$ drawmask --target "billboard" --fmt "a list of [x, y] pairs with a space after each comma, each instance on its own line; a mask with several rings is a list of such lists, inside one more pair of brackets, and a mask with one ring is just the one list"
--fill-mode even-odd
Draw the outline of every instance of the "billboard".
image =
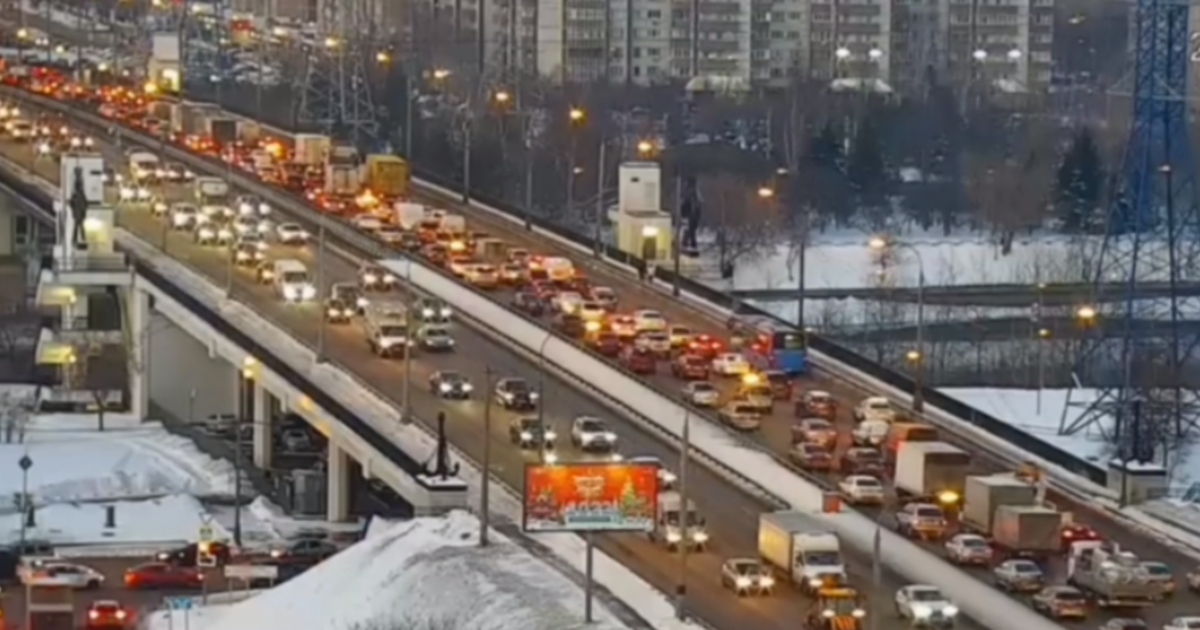
[[654, 464], [614, 463], [567, 463], [554, 465], [528, 464], [525, 470], [523, 525], [526, 532], [651, 531], [654, 527], [658, 490], [658, 466]]

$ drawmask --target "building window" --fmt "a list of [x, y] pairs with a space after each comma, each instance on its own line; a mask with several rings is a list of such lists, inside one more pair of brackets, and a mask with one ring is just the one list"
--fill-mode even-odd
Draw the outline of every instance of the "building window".
[[33, 238], [30, 233], [32, 223], [27, 216], [18, 214], [14, 219], [14, 244], [18, 246], [24, 246], [29, 244]]

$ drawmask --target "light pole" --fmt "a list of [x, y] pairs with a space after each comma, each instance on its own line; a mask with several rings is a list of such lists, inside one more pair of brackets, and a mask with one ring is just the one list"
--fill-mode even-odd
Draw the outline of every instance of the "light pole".
[[29, 497], [28, 490], [28, 475], [29, 471], [33, 465], [33, 461], [30, 456], [26, 453], [19, 460], [18, 465], [22, 472], [22, 490], [20, 500], [20, 509], [21, 521], [19, 537], [20, 543], [20, 548], [24, 553], [24, 547], [26, 542], [27, 528], [29, 521], [29, 513], [32, 508], [32, 502]]
[[489, 545], [490, 513], [489, 509], [490, 493], [490, 470], [492, 431], [492, 402], [490, 395], [493, 386], [494, 374], [490, 366], [486, 366], [485, 371], [484, 405], [484, 426], [482, 466], [483, 472], [480, 490], [479, 518], [480, 522], [479, 547], [485, 547]]
[[569, 135], [568, 160], [568, 167], [566, 187], [567, 217], [574, 217], [575, 193], [575, 180], [583, 172], [577, 165], [577, 158], [576, 154], [578, 137], [577, 132], [587, 118], [583, 109], [573, 106], [568, 113]]
[[[411, 337], [411, 331], [406, 331], [404, 342], [405, 343], [403, 365], [402, 369], [403, 375], [401, 398], [401, 405], [402, 421], [411, 422], [410, 412], [411, 404], [411, 380], [413, 347]], [[405, 255], [405, 273], [404, 278], [407, 307], [410, 313], [414, 302], [412, 284], [412, 258]]]
[[[539, 345], [538, 356], [537, 407], [537, 423], [539, 434], [544, 437], [546, 433], [545, 420], [545, 383], [546, 373], [545, 350], [546, 346], [554, 337], [553, 333], [547, 333], [545, 337]], [[546, 450], [544, 447], [540, 449], [540, 455], [541, 463], [546, 464]]]
[[[318, 219], [318, 240], [315, 261], [315, 282], [316, 294], [315, 299], [320, 302], [324, 293], [326, 246], [327, 235], [326, 225], [328, 218], [324, 211], [320, 211]], [[319, 364], [326, 361], [325, 353], [326, 345], [328, 319], [323, 313], [318, 322], [317, 339], [315, 354], [315, 362]]]
[[679, 494], [682, 507], [681, 520], [681, 526], [682, 538], [679, 547], [679, 570], [675, 602], [675, 615], [678, 620], [685, 621], [687, 616], [686, 606], [689, 551], [689, 531], [690, 521], [689, 496], [687, 492], [688, 473], [690, 454], [690, 435], [691, 413], [690, 408], [686, 408], [680, 450]]
[[908, 243], [900, 241], [893, 241], [880, 237], [876, 237], [869, 240], [868, 245], [874, 250], [884, 250], [890, 247], [909, 251], [915, 256], [918, 266], [916, 341], [916, 348], [906, 353], [907, 359], [914, 364], [913, 374], [914, 378], [913, 405], [913, 410], [918, 413], [923, 412], [924, 398], [924, 385], [925, 345], [924, 341], [925, 299], [925, 291], [926, 279], [923, 258], [919, 249]]

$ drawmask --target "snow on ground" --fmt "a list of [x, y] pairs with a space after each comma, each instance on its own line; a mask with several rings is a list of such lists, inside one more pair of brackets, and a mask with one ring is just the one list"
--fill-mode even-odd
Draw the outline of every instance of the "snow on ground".
[[[198, 500], [188, 495], [172, 495], [139, 501], [61, 503], [38, 509], [35, 515], [35, 526], [26, 529], [25, 537], [49, 541], [57, 545], [88, 545], [98, 543], [108, 545], [159, 545], [166, 547], [196, 539], [206, 511]], [[10, 510], [7, 514], [0, 514], [0, 541], [13, 542], [20, 538], [22, 516]], [[109, 506], [115, 509], [115, 528], [105, 528], [106, 511]], [[219, 525], [213, 524], [218, 539], [228, 537]]]
[[[26, 427], [24, 442], [0, 443], [0, 486], [0, 496], [11, 496], [22, 491], [23, 478], [18, 462], [26, 454], [34, 463], [28, 472], [27, 488], [37, 505], [76, 501], [129, 499], [172, 494], [186, 494], [198, 496], [229, 495], [233, 492], [233, 467], [227, 462], [214, 459], [201, 452], [187, 439], [170, 434], [157, 422], [139, 422], [130, 415], [105, 414], [106, 431], [99, 432], [97, 416], [82, 414], [52, 414], [32, 417]], [[11, 508], [8, 502], [0, 502], [0, 513]]]
[[[583, 594], [580, 588], [546, 564], [495, 532], [491, 533], [491, 546], [481, 550], [477, 545], [478, 521], [466, 512], [454, 512], [441, 518], [420, 518], [393, 525], [359, 543], [291, 581], [244, 602], [190, 616], [192, 630], [258, 630], [264, 627], [311, 627], [334, 630], [362, 627], [451, 627], [462, 630], [562, 630], [580, 629], [613, 630], [624, 627], [598, 600], [595, 609], [597, 622], [589, 625], [583, 621]], [[147, 619], [148, 630], [170, 630], [175, 622], [167, 612], [157, 612]]]

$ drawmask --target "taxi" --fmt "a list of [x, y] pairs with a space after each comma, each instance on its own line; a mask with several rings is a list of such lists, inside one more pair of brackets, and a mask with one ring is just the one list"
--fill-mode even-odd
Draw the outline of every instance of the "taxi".
[[676, 350], [684, 348], [693, 337], [693, 332], [689, 327], [678, 325], [673, 325], [668, 328], [668, 334], [670, 338], [671, 348]]
[[626, 315], [618, 315], [610, 318], [609, 324], [610, 328], [617, 336], [623, 340], [632, 340], [638, 333], [634, 318]]

